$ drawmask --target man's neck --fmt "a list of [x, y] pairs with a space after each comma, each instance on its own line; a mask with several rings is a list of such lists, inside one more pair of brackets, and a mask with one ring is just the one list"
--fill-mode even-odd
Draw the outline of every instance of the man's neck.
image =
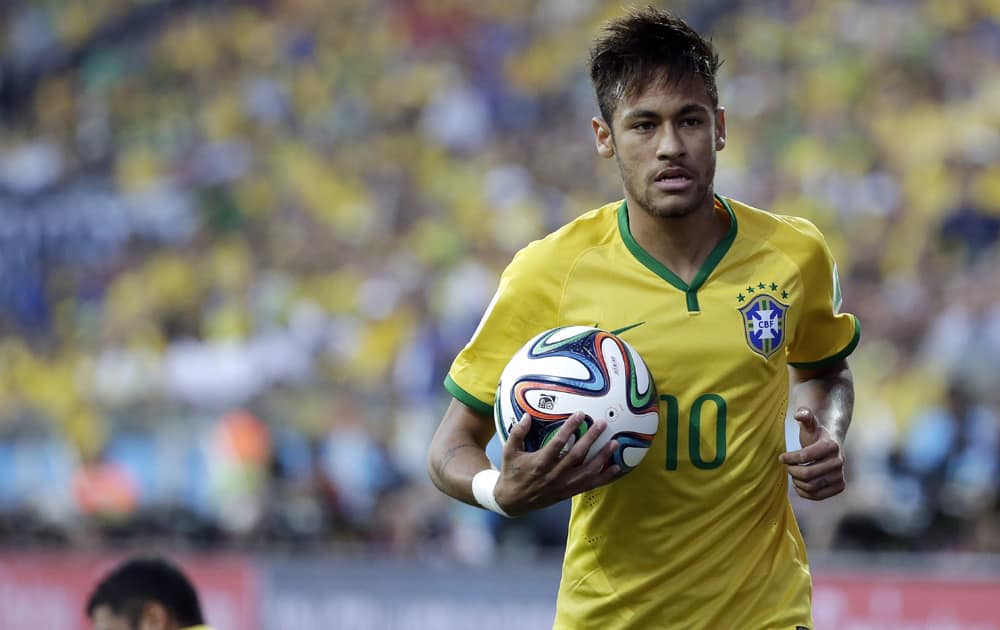
[[629, 225], [632, 236], [642, 248], [686, 283], [690, 283], [712, 251], [728, 232], [730, 220], [728, 215], [716, 209], [714, 195], [705, 206], [683, 217], [671, 218], [654, 217], [638, 206], [627, 201]]

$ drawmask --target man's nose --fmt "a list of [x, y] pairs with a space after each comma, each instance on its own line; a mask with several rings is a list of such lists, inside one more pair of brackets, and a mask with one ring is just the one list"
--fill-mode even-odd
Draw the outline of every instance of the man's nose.
[[678, 132], [673, 125], [665, 124], [662, 128], [657, 146], [657, 158], [667, 160], [676, 158], [684, 155], [685, 151], [683, 143]]

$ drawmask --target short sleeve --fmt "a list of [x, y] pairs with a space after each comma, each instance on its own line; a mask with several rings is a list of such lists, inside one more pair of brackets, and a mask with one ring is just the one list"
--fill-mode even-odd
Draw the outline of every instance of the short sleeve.
[[803, 307], [796, 330], [787, 350], [788, 365], [802, 369], [815, 369], [840, 361], [851, 354], [860, 340], [860, 323], [854, 315], [840, 312], [842, 297], [841, 287], [836, 263], [822, 234], [811, 224], [804, 222], [808, 227], [807, 236], [807, 250], [800, 268], [803, 294]]
[[502, 371], [515, 352], [535, 335], [554, 326], [559, 294], [561, 289], [542, 264], [537, 263], [530, 246], [515, 256], [501, 276], [497, 290], [470, 340], [453, 362], [444, 383], [445, 388], [457, 399], [481, 413], [491, 414], [496, 388]]

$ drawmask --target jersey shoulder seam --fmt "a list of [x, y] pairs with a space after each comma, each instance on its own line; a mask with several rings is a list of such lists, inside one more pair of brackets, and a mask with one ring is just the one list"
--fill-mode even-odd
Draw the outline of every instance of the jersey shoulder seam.
[[562, 286], [560, 292], [560, 297], [556, 312], [557, 320], [563, 311], [563, 307], [568, 291], [568, 287], [570, 279], [573, 275], [575, 269], [586, 255], [595, 250], [605, 248], [612, 245], [614, 241], [610, 241], [593, 245], [582, 250], [578, 253], [567, 269], [562, 281]]

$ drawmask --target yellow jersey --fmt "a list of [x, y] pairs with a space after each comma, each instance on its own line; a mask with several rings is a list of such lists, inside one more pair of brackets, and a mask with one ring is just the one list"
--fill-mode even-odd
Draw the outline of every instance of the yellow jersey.
[[775, 215], [717, 195], [716, 212], [728, 214], [731, 228], [688, 284], [644, 251], [631, 235], [624, 201], [593, 210], [519, 251], [502, 275], [498, 290], [471, 340], [455, 359], [444, 384], [450, 393], [464, 403], [490, 416], [498, 377], [511, 356], [533, 335], [559, 325], [586, 325], [619, 331], [647, 362], [661, 398], [661, 422], [649, 452], [633, 471], [610, 484], [574, 497], [555, 616], [555, 629], [811, 629], [811, 582], [804, 544], [789, 503], [787, 473], [777, 456], [785, 450], [785, 422], [789, 391], [788, 365], [811, 369], [846, 358], [859, 342], [860, 328], [855, 316], [839, 313], [840, 291], [835, 264], [822, 234], [806, 219]]

